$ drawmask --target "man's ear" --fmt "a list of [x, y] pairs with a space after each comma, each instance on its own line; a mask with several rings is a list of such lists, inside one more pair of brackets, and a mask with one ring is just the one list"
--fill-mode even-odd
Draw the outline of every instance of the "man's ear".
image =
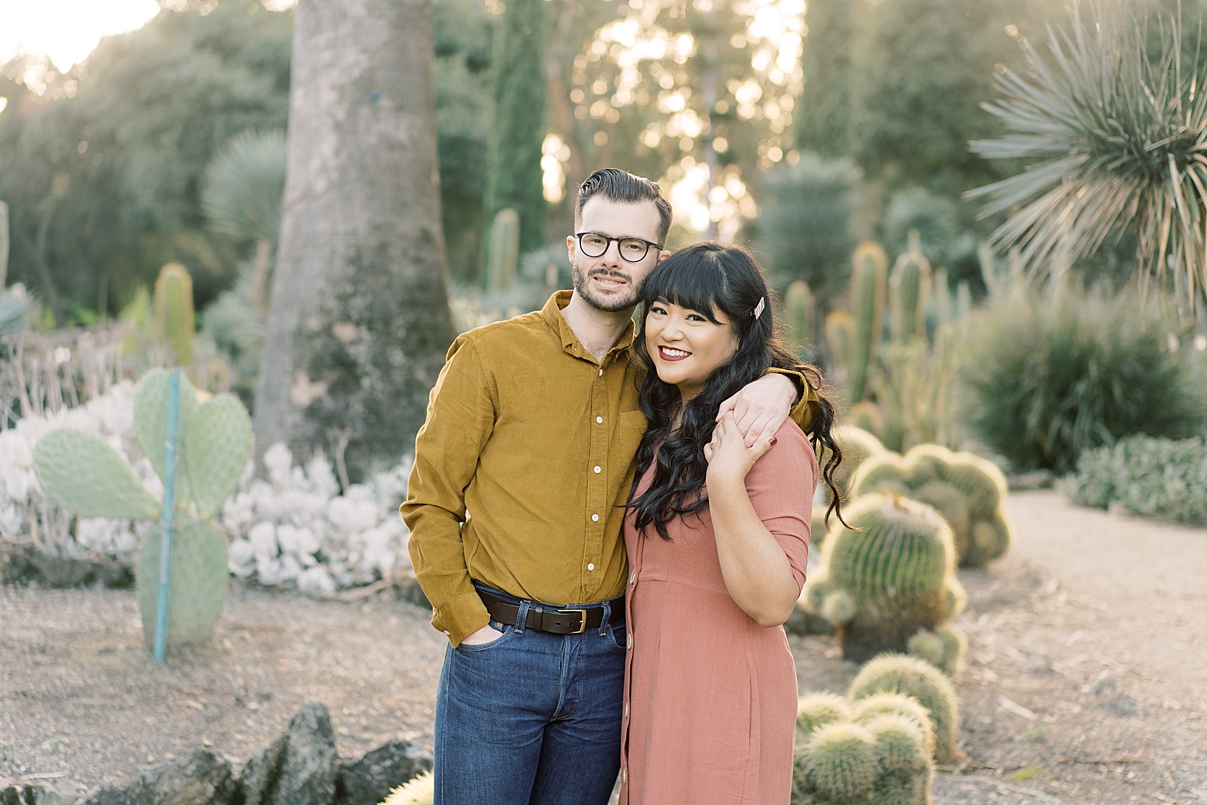
[[671, 250], [663, 249], [659, 252], [658, 263], [660, 263], [672, 254]]
[[574, 236], [567, 236], [566, 242], [568, 251], [568, 257], [572, 264], [576, 258], [577, 240]]

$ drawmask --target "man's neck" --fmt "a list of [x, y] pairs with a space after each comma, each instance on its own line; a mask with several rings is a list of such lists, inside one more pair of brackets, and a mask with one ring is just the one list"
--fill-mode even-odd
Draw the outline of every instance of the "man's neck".
[[589, 304], [575, 291], [570, 301], [561, 311], [563, 317], [583, 346], [599, 361], [613, 348], [623, 335], [632, 320], [633, 308], [615, 312], [600, 311]]

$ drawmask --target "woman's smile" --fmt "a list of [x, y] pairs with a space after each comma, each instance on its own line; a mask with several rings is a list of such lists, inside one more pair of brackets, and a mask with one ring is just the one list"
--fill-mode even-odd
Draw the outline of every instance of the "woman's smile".
[[683, 350], [661, 345], [658, 348], [660, 357], [664, 360], [671, 361], [679, 361], [690, 357], [691, 353]]
[[660, 379], [664, 382], [678, 387], [683, 399], [691, 399], [719, 366], [729, 360], [736, 353], [737, 341], [727, 317], [719, 310], [712, 311], [712, 319], [698, 311], [661, 300], [652, 303], [645, 321], [646, 342], [653, 351], [654, 365]]

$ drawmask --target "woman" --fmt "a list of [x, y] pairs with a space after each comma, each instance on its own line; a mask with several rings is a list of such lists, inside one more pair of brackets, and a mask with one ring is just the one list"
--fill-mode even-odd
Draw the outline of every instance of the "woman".
[[[637, 355], [648, 367], [640, 402], [650, 424], [637, 454], [638, 469], [624, 528], [631, 571], [626, 603], [631, 638], [627, 662], [620, 802], [624, 805], [788, 804], [790, 796], [797, 693], [795, 668], [782, 626], [791, 613], [805, 578], [813, 496], [820, 472], [814, 448], [796, 423], [788, 420], [772, 439], [746, 447], [730, 413], [713, 427], [719, 403], [772, 366], [799, 371], [820, 391], [820, 374], [791, 355], [776, 339], [766, 285], [756, 264], [745, 250], [706, 243], [679, 251], [660, 264], [646, 281]], [[829, 436], [835, 409], [822, 395], [811, 429], [813, 442], [834, 451], [823, 476], [833, 491], [832, 473], [842, 454]]]

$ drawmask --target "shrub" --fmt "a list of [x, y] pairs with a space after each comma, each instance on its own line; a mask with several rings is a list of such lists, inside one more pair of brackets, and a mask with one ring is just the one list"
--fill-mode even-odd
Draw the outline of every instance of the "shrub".
[[1162, 314], [1155, 304], [1141, 302], [1134, 293], [1080, 292], [1072, 287], [1059, 288], [1044, 299], [1029, 289], [1019, 287], [996, 298], [972, 328], [964, 376], [971, 393], [971, 423], [983, 441], [1020, 471], [1046, 468], [1063, 475], [1073, 470], [1082, 451], [1105, 445], [1132, 434], [1181, 438], [1193, 435], [1203, 424], [1203, 395], [1182, 352], [1170, 349], [1169, 316]]
[[1104, 509], [1113, 501], [1119, 501], [1129, 512], [1195, 525], [1207, 524], [1207, 441], [1200, 437], [1177, 441], [1143, 436], [1125, 438], [1113, 446], [1087, 451], [1081, 455], [1076, 472], [1062, 481], [1062, 489], [1073, 504]]

